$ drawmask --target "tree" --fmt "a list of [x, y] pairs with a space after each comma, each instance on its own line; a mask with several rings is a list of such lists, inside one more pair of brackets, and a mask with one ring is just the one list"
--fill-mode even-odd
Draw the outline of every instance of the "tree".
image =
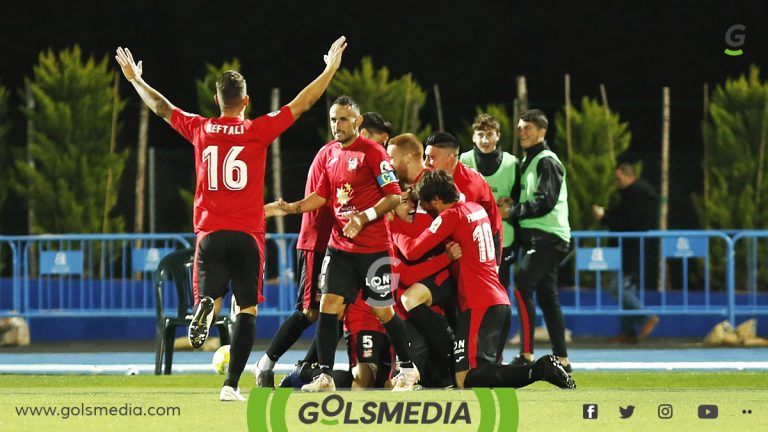
[[718, 86], [714, 91], [709, 110], [710, 119], [702, 124], [702, 130], [705, 152], [703, 170], [709, 175], [710, 185], [707, 197], [702, 193], [694, 194], [692, 198], [698, 217], [703, 227], [707, 229], [768, 229], [768, 198], [764, 197], [768, 189], [768, 178], [765, 174], [766, 162], [766, 143], [768, 136], [768, 82], [761, 81], [758, 67], [752, 67], [748, 76], [743, 75], [736, 79], [728, 79], [724, 86]]
[[[512, 153], [514, 137], [514, 132], [517, 125], [513, 124], [512, 115], [507, 110], [506, 106], [502, 104], [489, 104], [484, 107], [476, 106], [476, 114], [485, 113], [493, 115], [500, 124], [500, 132], [501, 136], [497, 144], [498, 147], [507, 152]], [[474, 131], [472, 128], [472, 121], [465, 122], [461, 132], [457, 133], [457, 137], [461, 145], [461, 150], [464, 151], [474, 148], [474, 144], [472, 138]]]
[[[238, 58], [233, 58], [232, 60], [223, 62], [221, 66], [217, 67], [209, 63], [206, 64], [206, 72], [203, 78], [196, 81], [196, 85], [198, 105], [198, 112], [201, 116], [214, 118], [219, 117], [221, 113], [219, 108], [214, 101], [214, 96], [216, 93], [216, 82], [223, 73], [229, 70], [241, 71], [241, 64]], [[247, 119], [251, 110], [250, 104], [246, 109], [245, 115]]]
[[[24, 79], [34, 101], [34, 108], [24, 110], [24, 115], [35, 125], [29, 152], [33, 165], [22, 159], [15, 162], [16, 174], [13, 180], [13, 188], [29, 203], [35, 214], [35, 223], [31, 228], [31, 234], [80, 232], [84, 233], [117, 232], [124, 230], [123, 216], [111, 214], [117, 202], [117, 187], [111, 187], [111, 193], [107, 193], [107, 180], [111, 171], [114, 186], [119, 184], [129, 151], [110, 151], [113, 110], [122, 111], [125, 104], [116, 98], [113, 87], [116, 74], [109, 68], [107, 55], [98, 62], [92, 56], [85, 60], [79, 47], [75, 46], [56, 53], [50, 50], [40, 53], [37, 64], [33, 69], [33, 78]], [[105, 207], [110, 214], [104, 226]]]
[[[768, 179], [766, 175], [766, 147], [768, 139], [768, 82], [761, 80], [759, 68], [752, 66], [748, 76], [742, 75], [736, 79], [728, 79], [724, 85], [719, 85], [713, 93], [709, 109], [709, 118], [702, 123], [702, 133], [705, 155], [702, 165], [705, 175], [709, 177], [709, 186], [705, 192], [692, 194], [692, 203], [703, 228], [728, 230], [743, 229], [768, 229]], [[712, 280], [719, 283], [725, 279], [725, 246], [720, 242], [712, 242]], [[736, 260], [743, 263], [749, 256], [749, 242], [741, 241], [735, 245]], [[747, 285], [748, 272], [740, 272], [736, 273], [736, 287], [743, 287]], [[768, 269], [764, 266], [757, 269], [758, 284], [764, 284], [768, 277]]]
[[348, 95], [358, 102], [363, 112], [376, 111], [387, 121], [391, 122], [395, 134], [410, 132], [414, 133], [422, 139], [432, 132], [430, 128], [421, 129], [419, 114], [426, 101], [426, 92], [410, 73], [404, 75], [396, 79], [391, 79], [389, 69], [385, 66], [375, 70], [371, 57], [364, 57], [359, 68], [352, 70], [344, 68], [339, 70], [336, 74], [328, 89], [328, 95], [333, 99], [341, 95]]
[[[608, 205], [615, 190], [613, 173], [616, 162], [612, 155], [620, 154], [628, 149], [631, 139], [627, 121], [621, 123], [619, 113], [610, 112], [606, 115], [605, 107], [596, 100], [584, 97], [581, 102], [581, 110], [571, 106], [572, 120], [573, 154], [568, 154], [560, 150], [559, 155], [565, 164], [569, 199], [569, 211], [571, 228], [575, 230], [585, 230], [596, 229], [600, 226], [593, 220], [590, 210], [592, 204]], [[555, 121], [555, 130], [564, 132], [566, 128], [564, 112], [558, 112]], [[554, 140], [557, 149], [567, 149], [565, 133], [558, 133]], [[611, 140], [614, 146], [611, 150]]]
[[[0, 169], [4, 172], [8, 172], [8, 166], [10, 165], [11, 157], [10, 144], [7, 140], [7, 136], [10, 130], [11, 126], [10, 122], [7, 117], [8, 113], [8, 103], [9, 93], [6, 88], [0, 84]], [[0, 209], [8, 196], [9, 188], [9, 179], [7, 175], [0, 176]]]

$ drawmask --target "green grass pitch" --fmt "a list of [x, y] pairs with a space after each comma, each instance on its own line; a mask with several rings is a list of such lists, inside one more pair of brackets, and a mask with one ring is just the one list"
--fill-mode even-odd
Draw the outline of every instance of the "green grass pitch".
[[[517, 391], [520, 412], [519, 431], [597, 430], [651, 430], [655, 432], [668, 430], [677, 432], [691, 430], [768, 430], [768, 372], [576, 372], [574, 376], [579, 387], [576, 391], [563, 391], [541, 382]], [[129, 376], [94, 376], [66, 375], [62, 376], [0, 375], [0, 431], [209, 431], [247, 431], [246, 403], [223, 403], [218, 401], [218, 392], [224, 377], [215, 375]], [[73, 408], [102, 407], [133, 411], [130, 415], [74, 415]], [[18, 415], [19, 407], [44, 407], [70, 410], [69, 418], [64, 419], [60, 411], [55, 415]], [[701, 404], [716, 404], [719, 408], [718, 419], [698, 419], [697, 407]], [[582, 410], [583, 404], [599, 404], [598, 420], [584, 420]], [[151, 407], [166, 409], [175, 415], [157, 416], [135, 415], [137, 409], [147, 410]], [[673, 405], [673, 418], [659, 419], [657, 407], [662, 404]], [[241, 380], [242, 392], [246, 396], [253, 385], [253, 376], [247, 372]], [[633, 417], [626, 419], [619, 418], [619, 406], [635, 405]], [[356, 426], [355, 431], [392, 430], [392, 425], [385, 427]], [[397, 426], [398, 432], [410, 430], [409, 426]], [[423, 391], [423, 396], [428, 399], [433, 391]], [[335, 430], [325, 426], [316, 430]]]

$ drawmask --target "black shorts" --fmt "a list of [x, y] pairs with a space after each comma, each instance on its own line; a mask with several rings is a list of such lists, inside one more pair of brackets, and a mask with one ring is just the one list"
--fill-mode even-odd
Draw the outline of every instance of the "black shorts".
[[466, 371], [487, 363], [500, 363], [504, 346], [508, 337], [511, 317], [511, 309], [509, 305], [494, 305], [487, 308], [470, 309], [459, 313], [454, 351], [455, 367], [456, 372]]
[[418, 282], [419, 283], [425, 285], [430, 291], [432, 298], [432, 305], [443, 305], [454, 295], [454, 284], [450, 272], [446, 269], [445, 269]]
[[296, 309], [300, 311], [310, 309], [319, 310], [321, 292], [319, 288], [319, 282], [324, 254], [316, 251], [296, 249], [296, 265], [295, 274], [297, 278], [297, 292]]
[[362, 288], [362, 298], [372, 307], [386, 307], [394, 304], [391, 281], [391, 258], [387, 252], [365, 253], [354, 253], [343, 251], [328, 247], [322, 265], [320, 280], [320, 287], [323, 294], [331, 293], [344, 297], [346, 305], [354, 302], [358, 293]]
[[231, 280], [233, 294], [240, 309], [258, 305], [264, 299], [262, 295], [264, 267], [264, 234], [254, 234], [238, 231], [221, 230], [209, 233], [203, 232], [198, 233], [194, 265], [193, 280], [195, 303], [202, 297], [210, 297], [216, 299], [224, 296], [228, 289], [228, 284]]

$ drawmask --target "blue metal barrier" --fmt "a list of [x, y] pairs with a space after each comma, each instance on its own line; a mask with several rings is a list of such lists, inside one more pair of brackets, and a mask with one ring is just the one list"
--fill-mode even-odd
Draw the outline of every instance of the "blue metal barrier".
[[[727, 296], [711, 295], [710, 243], [715, 240], [724, 242], [726, 257], [733, 255], [733, 240], [723, 233], [714, 231], [661, 231], [639, 232], [590, 232], [573, 232], [572, 239], [576, 260], [574, 267], [574, 290], [572, 299], [566, 295], [561, 299], [563, 314], [568, 315], [645, 315], [649, 314], [718, 315], [727, 317], [733, 322], [735, 318], [735, 299], [733, 285], [732, 271], [727, 271], [725, 280], [719, 282]], [[626, 239], [638, 239], [639, 276], [637, 296], [643, 306], [641, 309], [625, 309], [621, 301], [624, 291], [621, 251]], [[702, 259], [704, 264], [704, 285], [701, 295], [689, 293], [689, 263], [690, 259]], [[661, 286], [655, 281], [646, 280], [649, 266], [659, 266], [658, 262], [646, 263], [646, 251], [652, 242], [660, 242], [659, 252], [664, 264], [660, 266], [661, 276]], [[679, 288], [681, 295], [668, 293], [669, 282], [666, 271], [669, 260], [680, 260], [682, 264], [683, 282]], [[615, 296], [604, 295], [602, 275], [606, 272], [615, 273], [613, 282], [618, 284]], [[595, 285], [586, 289], [580, 284], [583, 271], [595, 272]], [[616, 245], [607, 246], [608, 242], [615, 242]], [[731, 259], [725, 260], [732, 265]]]
[[[764, 292], [768, 291], [768, 231], [739, 231], [733, 234], [733, 248], [731, 261], [734, 283], [734, 292], [744, 291], [746, 295], [740, 297], [740, 301], [735, 304], [735, 313], [742, 315], [761, 315], [768, 314], [768, 301], [764, 301], [761, 305], [758, 291], [762, 288]], [[737, 280], [742, 281], [738, 268], [745, 268], [744, 286], [741, 290], [736, 284]], [[737, 252], [743, 244], [746, 249], [743, 257], [737, 256]], [[736, 266], [738, 259], [743, 259], [745, 266]]]
[[[734, 325], [736, 314], [768, 314], [768, 300], [757, 292], [768, 293], [768, 246], [768, 231], [740, 231], [727, 234], [719, 231], [655, 231], [651, 232], [573, 232], [574, 286], [560, 291], [564, 315], [626, 315], [649, 314], [710, 315], [727, 317]], [[172, 250], [195, 246], [195, 237], [191, 234], [108, 235], [61, 235], [0, 237], [0, 273], [11, 276], [9, 283], [0, 280], [0, 315], [19, 315], [27, 317], [155, 317], [152, 272], [161, 258]], [[296, 234], [267, 234], [265, 301], [259, 308], [259, 316], [285, 317], [293, 313], [296, 289], [294, 277]], [[625, 309], [620, 302], [624, 287], [620, 282], [614, 296], [606, 292], [604, 278], [609, 273], [619, 281], [623, 275], [621, 249], [627, 239], [637, 239], [639, 243], [639, 298], [643, 306], [640, 310]], [[682, 283], [672, 285], [665, 266], [661, 266], [663, 283], [659, 287], [656, 280], [649, 280], [646, 269], [658, 267], [658, 262], [646, 262], [644, 250], [654, 244], [665, 261], [682, 267]], [[690, 289], [689, 264], [695, 262], [703, 268], [703, 280], [696, 281], [697, 289]], [[715, 256], [724, 258], [725, 268], [713, 279], [712, 261]], [[174, 309], [176, 300], [172, 285], [167, 283], [166, 307]], [[737, 297], [736, 276], [745, 284]], [[585, 284], [587, 278], [595, 281]]]
[[[19, 315], [29, 318], [78, 317], [155, 317], [152, 275], [160, 260], [169, 253], [177, 249], [195, 247], [195, 236], [190, 234], [123, 234], [81, 235], [16, 236], [0, 236], [0, 271], [10, 266], [5, 272], [11, 274], [11, 284], [0, 284], [0, 316]], [[293, 281], [294, 256], [293, 252], [298, 234], [267, 234], [267, 248], [277, 248], [271, 256], [276, 257], [277, 274], [266, 272], [273, 284], [264, 286], [275, 291], [266, 295], [267, 301], [260, 308], [259, 315], [286, 316], [290, 314], [295, 298], [295, 285]], [[172, 283], [165, 283], [165, 308], [176, 308], [176, 295]]]

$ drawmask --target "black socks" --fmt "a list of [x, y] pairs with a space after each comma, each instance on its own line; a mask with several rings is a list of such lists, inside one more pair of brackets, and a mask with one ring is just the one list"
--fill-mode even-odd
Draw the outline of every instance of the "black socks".
[[330, 374], [333, 369], [335, 358], [335, 349], [338, 342], [338, 333], [339, 321], [336, 314], [326, 313], [320, 312], [319, 317], [316, 337], [317, 353], [318, 362], [322, 373]]
[[401, 363], [401, 367], [408, 368], [412, 367], [412, 364], [408, 339], [404, 322], [400, 319], [398, 315], [394, 314], [393, 318], [388, 323], [383, 323], [383, 325], [386, 330], [391, 343]]
[[492, 364], [484, 364], [469, 371], [465, 378], [464, 385], [465, 388], [479, 387], [503, 387], [520, 388], [529, 385], [539, 379], [533, 377], [533, 365], [524, 366]]
[[266, 351], [266, 353], [269, 359], [276, 362], [288, 349], [295, 344], [305, 329], [309, 327], [312, 323], [301, 311], [295, 311], [292, 315], [287, 318], [281, 325]]
[[246, 313], [239, 313], [237, 317], [234, 328], [230, 352], [230, 360], [228, 372], [224, 385], [237, 389], [240, 377], [247, 363], [255, 340], [256, 330], [256, 316]]

